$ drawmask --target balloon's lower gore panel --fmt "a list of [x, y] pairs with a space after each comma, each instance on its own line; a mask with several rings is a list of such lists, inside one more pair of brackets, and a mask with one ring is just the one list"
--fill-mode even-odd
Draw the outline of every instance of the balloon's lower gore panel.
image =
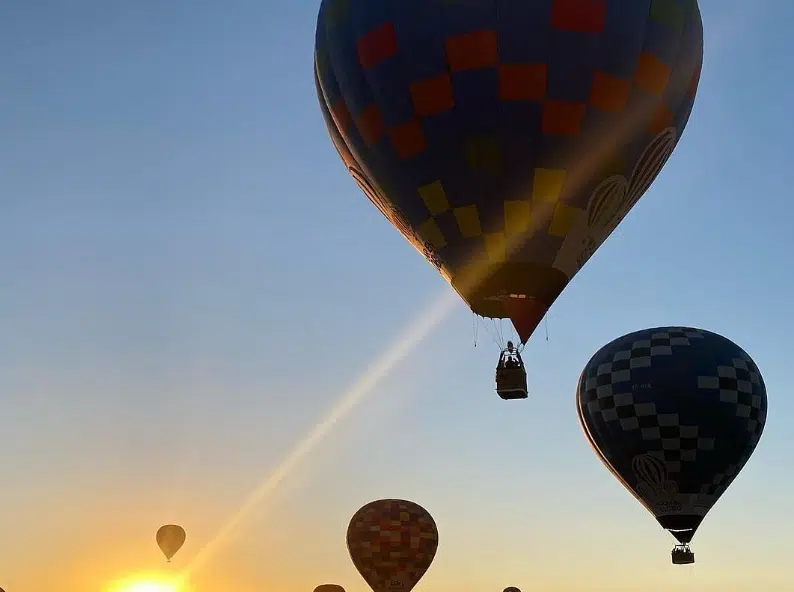
[[657, 517], [657, 520], [662, 527], [670, 532], [680, 543], [685, 544], [690, 542], [694, 536], [696, 531], [703, 520], [703, 516], [697, 515], [672, 515], [668, 516]]
[[529, 263], [506, 262], [501, 264], [493, 264], [486, 266], [474, 266], [470, 269], [461, 271], [453, 276], [451, 282], [453, 287], [467, 303], [474, 313], [487, 318], [510, 318], [523, 342], [527, 340], [540, 322], [547, 311], [569, 282], [569, 278], [559, 270]]

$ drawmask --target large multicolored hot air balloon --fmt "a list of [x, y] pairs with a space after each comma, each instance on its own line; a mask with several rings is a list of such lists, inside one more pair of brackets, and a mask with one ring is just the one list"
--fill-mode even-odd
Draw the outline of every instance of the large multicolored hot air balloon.
[[359, 572], [374, 592], [409, 592], [423, 576], [432, 563], [438, 547], [438, 531], [432, 516], [421, 506], [411, 501], [392, 499], [383, 499], [368, 503], [357, 511], [351, 520], [347, 532], [347, 544], [352, 561]]
[[747, 353], [725, 337], [700, 329], [677, 327], [659, 327], [630, 333], [602, 347], [588, 362], [579, 380], [577, 405], [580, 422], [593, 448], [607, 467], [680, 543], [673, 551], [673, 563], [693, 563], [694, 556], [688, 546], [705, 516], [736, 477], [755, 449], [763, 432], [767, 413], [767, 394], [763, 379], [756, 365]]
[[165, 556], [169, 563], [171, 559], [181, 548], [186, 540], [186, 533], [182, 526], [170, 524], [161, 526], [156, 533], [156, 540], [158, 545]]
[[703, 55], [702, 23], [697, 0], [373, 0], [322, 0], [316, 29], [315, 82], [321, 108], [334, 145], [360, 188], [404, 237], [428, 259], [460, 294], [475, 314], [492, 318], [510, 318], [524, 344], [562, 290], [648, 189], [672, 153], [687, 124], [697, 90]]

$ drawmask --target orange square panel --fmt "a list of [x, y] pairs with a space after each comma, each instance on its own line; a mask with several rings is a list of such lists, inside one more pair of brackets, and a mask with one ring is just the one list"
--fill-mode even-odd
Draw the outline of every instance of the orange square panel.
[[356, 118], [356, 123], [359, 133], [368, 144], [376, 144], [384, 134], [384, 125], [377, 105], [374, 104], [367, 107], [360, 112]]
[[397, 52], [397, 41], [394, 29], [392, 23], [386, 23], [370, 31], [358, 40], [357, 45], [357, 50], [360, 64], [364, 68], [369, 68], [390, 57], [394, 56]]
[[544, 135], [555, 136], [574, 136], [578, 134], [585, 116], [586, 105], [582, 103], [559, 101], [546, 101], [543, 106], [542, 119], [542, 131]]
[[497, 67], [498, 60], [497, 33], [492, 30], [482, 30], [455, 36], [448, 37], [446, 41], [447, 59], [451, 72], [492, 67]]
[[662, 94], [666, 87], [670, 76], [671, 68], [660, 60], [654, 55], [644, 51], [639, 57], [636, 69], [634, 75], [634, 81], [636, 85], [646, 91], [658, 96]]
[[553, 0], [551, 15], [551, 24], [555, 29], [589, 33], [600, 33], [604, 28], [606, 17], [606, 2], [602, 0]]
[[438, 76], [417, 82], [410, 85], [410, 92], [416, 113], [420, 116], [424, 116], [431, 115], [451, 110], [454, 106], [454, 98], [451, 80], [449, 75], [445, 73]]
[[657, 134], [668, 127], [672, 126], [674, 120], [674, 116], [667, 106], [663, 102], [657, 106], [657, 107], [654, 113], [649, 126], [649, 132], [653, 134]]
[[594, 75], [590, 93], [589, 103], [599, 109], [608, 112], [619, 112], [625, 107], [628, 97], [630, 89], [630, 81], [623, 79], [614, 77], [600, 71], [596, 71]]
[[425, 137], [419, 121], [415, 120], [411, 120], [403, 124], [392, 127], [389, 131], [389, 135], [392, 143], [399, 157], [406, 159], [422, 152], [426, 149]]

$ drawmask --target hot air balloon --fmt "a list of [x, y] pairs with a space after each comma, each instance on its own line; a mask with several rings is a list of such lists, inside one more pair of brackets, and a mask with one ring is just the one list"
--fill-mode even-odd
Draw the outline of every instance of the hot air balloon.
[[[330, 137], [354, 180], [380, 212], [449, 282], [476, 315], [493, 319], [509, 318], [524, 345], [564, 288], [648, 189], [672, 153], [687, 124], [697, 91], [703, 56], [702, 22], [697, 1], [619, 0], [469, 0], [465, 2], [366, 0], [322, 0], [316, 28], [314, 71], [316, 91]], [[503, 398], [525, 398], [505, 391]]]
[[414, 502], [395, 499], [383, 499], [368, 503], [357, 511], [350, 521], [347, 532], [347, 545], [352, 560], [356, 568], [374, 592], [410, 592], [429, 568], [435, 556], [438, 545], [438, 531], [432, 516], [422, 507]]
[[757, 366], [746, 352], [725, 337], [702, 329], [682, 327], [658, 327], [630, 333], [602, 347], [590, 360], [582, 372], [578, 385], [577, 406], [580, 423], [591, 445], [606, 466], [678, 541], [671, 556], [674, 564], [693, 563], [695, 557], [688, 546], [705, 516], [736, 477], [755, 449], [763, 432], [767, 413], [767, 396], [764, 382]]
[[521, 592], [519, 588], [511, 586], [504, 589], [503, 592]]
[[314, 590], [314, 592], [345, 592], [344, 587], [336, 584], [324, 584], [317, 586]]
[[158, 545], [165, 556], [169, 563], [171, 558], [178, 552], [183, 545], [186, 539], [186, 533], [182, 526], [170, 524], [161, 526], [156, 533], [156, 540]]

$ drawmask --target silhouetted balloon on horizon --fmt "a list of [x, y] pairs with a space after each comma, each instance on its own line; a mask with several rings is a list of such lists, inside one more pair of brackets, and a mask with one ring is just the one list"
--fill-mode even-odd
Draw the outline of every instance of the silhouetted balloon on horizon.
[[345, 588], [340, 585], [336, 584], [321, 584], [314, 589], [314, 592], [345, 592]]
[[423, 576], [432, 563], [438, 547], [438, 531], [432, 516], [421, 506], [413, 502], [395, 499], [383, 499], [368, 503], [357, 511], [351, 520], [347, 532], [347, 546], [354, 565], [374, 592], [409, 592]]

